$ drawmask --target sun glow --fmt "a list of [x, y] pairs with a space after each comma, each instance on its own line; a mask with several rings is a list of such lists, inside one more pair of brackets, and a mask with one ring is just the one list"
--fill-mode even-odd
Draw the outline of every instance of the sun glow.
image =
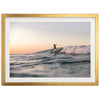
[[[83, 24], [83, 26], [81, 22], [81, 24], [77, 23], [72, 24], [68, 23], [48, 23], [50, 22], [46, 23], [26, 23], [12, 22], [10, 25], [10, 54], [18, 54], [31, 53], [35, 52], [49, 49], [53, 48], [53, 44], [56, 43], [57, 45], [57, 47], [62, 47], [70, 45], [86, 45], [90, 44], [89, 26], [89, 24]], [[70, 25], [70, 27], [68, 26]]]

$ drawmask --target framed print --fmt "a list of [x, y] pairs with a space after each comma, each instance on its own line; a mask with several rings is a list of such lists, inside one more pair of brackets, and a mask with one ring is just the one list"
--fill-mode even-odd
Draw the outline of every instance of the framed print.
[[98, 14], [2, 14], [2, 85], [98, 85], [98, 62], [99, 58], [98, 57], [99, 53], [98, 40], [99, 42], [98, 29]]

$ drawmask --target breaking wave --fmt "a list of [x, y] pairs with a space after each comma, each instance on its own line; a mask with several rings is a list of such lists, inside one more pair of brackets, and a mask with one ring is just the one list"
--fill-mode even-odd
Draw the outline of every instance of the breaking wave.
[[70, 53], [79, 54], [85, 54], [90, 53], [90, 45], [86, 46], [87, 45], [83, 45], [81, 46], [69, 46], [62, 48], [64, 49], [59, 52], [64, 53], [68, 54]]

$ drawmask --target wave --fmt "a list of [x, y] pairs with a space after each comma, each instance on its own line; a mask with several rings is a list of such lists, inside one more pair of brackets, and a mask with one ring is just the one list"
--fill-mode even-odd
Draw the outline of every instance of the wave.
[[79, 46], [71, 46], [63, 47], [63, 49], [59, 52], [61, 53], [72, 54], [70, 53], [79, 54], [86, 54], [90, 53], [90, 45], [86, 46], [87, 45], [83, 45]]

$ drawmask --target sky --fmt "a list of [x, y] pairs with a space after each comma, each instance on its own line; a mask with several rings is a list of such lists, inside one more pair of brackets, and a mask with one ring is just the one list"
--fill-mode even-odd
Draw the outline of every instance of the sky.
[[53, 44], [57, 44], [57, 47], [61, 47], [79, 45], [90, 45], [90, 23], [88, 22], [10, 22], [10, 54], [18, 54], [33, 53], [39, 51], [48, 50], [46, 49], [51, 49], [53, 48]]

